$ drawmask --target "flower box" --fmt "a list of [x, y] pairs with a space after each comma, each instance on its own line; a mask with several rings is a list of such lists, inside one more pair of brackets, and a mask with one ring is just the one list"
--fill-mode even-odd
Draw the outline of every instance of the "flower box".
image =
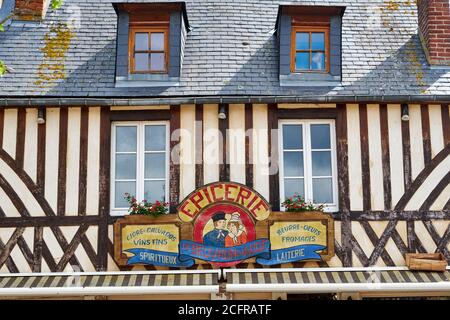
[[410, 254], [406, 254], [406, 263], [407, 267], [411, 270], [430, 271], [437, 271], [442, 272], [446, 271], [447, 263], [445, 258], [442, 253], [418, 254], [414, 254], [408, 253]]

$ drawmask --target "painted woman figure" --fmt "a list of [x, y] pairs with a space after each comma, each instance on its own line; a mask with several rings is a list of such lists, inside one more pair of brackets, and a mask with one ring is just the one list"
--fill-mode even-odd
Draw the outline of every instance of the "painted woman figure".
[[225, 239], [225, 247], [230, 247], [239, 246], [244, 244], [247, 243], [247, 235], [244, 229], [245, 229], [243, 225], [241, 220], [240, 215], [237, 211], [231, 215], [231, 217], [229, 221], [228, 220], [227, 229], [230, 231]]

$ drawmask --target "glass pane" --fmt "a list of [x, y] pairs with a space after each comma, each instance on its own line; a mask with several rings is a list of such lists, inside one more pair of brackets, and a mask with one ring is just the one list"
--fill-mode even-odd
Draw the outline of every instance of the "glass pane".
[[313, 179], [313, 195], [314, 203], [319, 204], [329, 204], [333, 203], [332, 183], [332, 179], [331, 178], [327, 179]]
[[304, 169], [303, 168], [303, 152], [284, 152], [284, 176], [287, 177], [298, 177], [303, 176]]
[[313, 176], [331, 176], [332, 174], [331, 163], [331, 152], [329, 151], [313, 151], [312, 154], [312, 168]]
[[330, 137], [330, 125], [326, 124], [313, 124], [315, 125], [311, 125], [311, 139], [312, 149], [329, 149], [331, 148]]
[[312, 33], [311, 38], [312, 46], [312, 50], [325, 50], [325, 37], [324, 33]]
[[164, 51], [164, 33], [152, 33], [151, 36], [151, 50], [156, 51]]
[[151, 56], [151, 67], [150, 67], [152, 71], [164, 71], [165, 69], [165, 57], [164, 53], [152, 53]]
[[161, 154], [146, 154], [145, 157], [145, 179], [157, 179], [159, 178], [164, 179], [166, 175], [165, 153]]
[[312, 58], [312, 62], [311, 69], [314, 70], [324, 70], [325, 68], [325, 56], [323, 52], [314, 52]]
[[129, 204], [124, 197], [125, 197], [125, 193], [129, 193], [130, 195], [135, 196], [136, 192], [136, 183], [134, 182], [116, 182], [115, 185], [115, 207], [118, 208], [129, 208]]
[[148, 69], [149, 63], [148, 65], [149, 54], [145, 53], [136, 53], [135, 56], [135, 71], [148, 71]]
[[137, 127], [133, 126], [119, 126], [117, 127], [116, 128], [116, 152], [136, 152], [137, 140]]
[[145, 187], [144, 194], [144, 199], [150, 202], [160, 201], [164, 202], [166, 201], [165, 196], [165, 181], [146, 181], [145, 184], [144, 189]]
[[136, 155], [134, 154], [117, 154], [116, 157], [116, 175], [115, 179], [119, 180], [120, 179], [136, 179]]
[[135, 51], [148, 50], [149, 48], [148, 37], [148, 33], [136, 33], [135, 36]]
[[301, 53], [296, 53], [296, 70], [309, 70], [310, 68], [310, 53], [306, 52], [299, 52]]
[[297, 32], [296, 35], [296, 50], [309, 50], [309, 33]]
[[285, 179], [284, 184], [284, 188], [285, 198], [288, 198], [295, 195], [296, 193], [303, 197], [304, 199], [304, 179]]
[[283, 148], [286, 149], [302, 149], [303, 147], [302, 126], [303, 125], [283, 125]]
[[166, 126], [162, 125], [157, 125], [159, 126], [153, 125], [155, 126], [146, 126], [145, 129], [145, 150], [148, 151], [165, 151], [166, 147]]

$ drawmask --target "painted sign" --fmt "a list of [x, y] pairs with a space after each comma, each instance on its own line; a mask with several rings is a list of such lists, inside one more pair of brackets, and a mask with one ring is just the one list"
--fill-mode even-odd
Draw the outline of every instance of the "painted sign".
[[268, 203], [258, 194], [244, 186], [234, 183], [216, 183], [197, 190], [181, 205], [179, 213], [180, 219], [187, 217], [182, 208], [190, 208], [186, 203], [192, 204], [194, 199], [199, 199], [200, 195], [210, 191], [215, 192], [221, 200], [211, 203], [204, 207], [198, 206], [202, 209], [194, 214], [193, 243], [181, 243], [180, 254], [190, 254], [197, 259], [208, 261], [215, 267], [228, 267], [238, 264], [244, 260], [254, 257], [268, 257], [270, 249], [270, 243], [268, 239], [257, 239], [255, 225], [255, 221], [267, 219], [270, 213]]
[[312, 261], [322, 260], [327, 261], [334, 255], [334, 221], [329, 214], [318, 212], [284, 213], [278, 212], [272, 214], [270, 218], [271, 221], [269, 231], [271, 246], [271, 260], [260, 263], [271, 265], [305, 260]]
[[127, 265], [146, 264], [161, 266], [189, 266], [190, 261], [181, 261], [178, 259], [179, 239], [179, 230], [177, 226], [173, 224], [136, 225], [127, 225], [122, 228], [122, 253], [128, 257]]
[[204, 262], [212, 264], [214, 268], [231, 267], [249, 259], [262, 265], [273, 265], [307, 260], [311, 261], [326, 260], [334, 255], [334, 223], [331, 217], [322, 213], [271, 213], [269, 204], [256, 192], [238, 183], [218, 182], [197, 189], [184, 200], [178, 208], [178, 215], [169, 215], [157, 218], [134, 216], [129, 216], [115, 223], [115, 256], [119, 265], [149, 265], [175, 267], [189, 267], [195, 264]]
[[259, 259], [258, 263], [266, 265], [273, 265], [304, 260], [321, 260], [320, 251], [327, 249], [327, 225], [320, 221], [290, 221], [288, 222], [275, 222], [270, 227], [270, 234], [271, 250], [270, 259], [266, 260]]
[[180, 205], [178, 214], [181, 221], [188, 222], [192, 221], [209, 206], [215, 204], [225, 202], [243, 209], [254, 219], [260, 221], [267, 219], [270, 213], [270, 207], [266, 201], [256, 192], [245, 186], [234, 182], [227, 183], [217, 182], [205, 186], [198, 189], [189, 195]]

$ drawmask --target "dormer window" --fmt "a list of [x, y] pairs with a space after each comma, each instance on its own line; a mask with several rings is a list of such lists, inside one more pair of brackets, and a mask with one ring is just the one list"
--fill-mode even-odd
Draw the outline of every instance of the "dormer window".
[[292, 48], [291, 63], [291, 72], [329, 72], [329, 27], [292, 27], [292, 37], [291, 44]]
[[185, 4], [184, 2], [160, 2], [156, 3], [115, 3], [114, 6], [118, 15], [116, 74], [116, 87], [162, 87], [179, 86], [182, 69], [182, 64], [185, 44], [189, 28]]
[[130, 65], [131, 73], [167, 73], [168, 67], [168, 38], [169, 30], [168, 26], [164, 27], [142, 27], [140, 26], [136, 27], [132, 26], [130, 29]]
[[280, 7], [277, 22], [277, 37], [279, 42], [280, 60], [280, 85], [293, 87], [306, 86], [327, 86], [332, 87], [340, 85], [342, 78], [342, 17], [346, 7], [310, 6], [304, 6], [289, 5]]

